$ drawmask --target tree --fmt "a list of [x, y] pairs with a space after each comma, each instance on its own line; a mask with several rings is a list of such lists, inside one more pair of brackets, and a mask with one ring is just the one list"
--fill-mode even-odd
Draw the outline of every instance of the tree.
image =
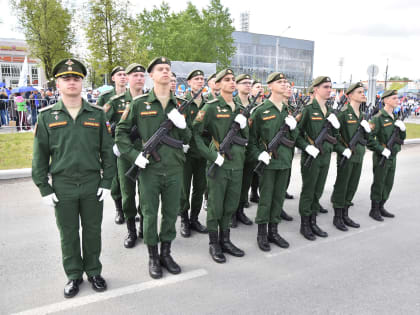
[[387, 90], [399, 90], [403, 88], [406, 84], [404, 83], [394, 82], [393, 81], [389, 87], [387, 87]]
[[395, 76], [391, 77], [390, 76], [389, 81], [409, 81], [409, 78], [405, 77]]
[[74, 42], [74, 33], [70, 27], [72, 16], [71, 12], [62, 6], [61, 1], [53, 0], [11, 0], [11, 4], [18, 20], [18, 25], [24, 34], [31, 55], [41, 60], [45, 74], [48, 79], [53, 77], [52, 72], [54, 65], [62, 59], [70, 56], [70, 50]]

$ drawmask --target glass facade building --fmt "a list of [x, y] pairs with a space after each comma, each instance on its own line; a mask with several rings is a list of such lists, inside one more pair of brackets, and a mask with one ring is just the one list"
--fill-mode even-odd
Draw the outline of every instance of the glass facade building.
[[307, 87], [312, 80], [313, 70], [314, 46], [314, 41], [303, 40], [262, 34], [248, 33], [250, 32], [233, 31], [234, 44], [236, 48], [236, 52], [231, 61], [231, 66], [236, 74], [246, 73], [251, 75], [255, 79], [261, 80], [264, 84], [267, 77], [270, 73], [277, 71], [285, 73], [288, 78], [293, 81], [296, 87]]

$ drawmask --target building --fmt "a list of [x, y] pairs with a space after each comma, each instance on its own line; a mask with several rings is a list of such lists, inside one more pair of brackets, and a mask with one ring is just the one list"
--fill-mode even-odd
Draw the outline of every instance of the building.
[[0, 38], [0, 82], [3, 82], [7, 87], [11, 87], [13, 88], [18, 86], [20, 74], [25, 57], [26, 55], [28, 58], [28, 85], [41, 86], [47, 81], [40, 66], [40, 61], [29, 56], [29, 49], [25, 40]]
[[294, 83], [296, 87], [302, 88], [306, 87], [311, 83], [313, 74], [314, 41], [296, 39], [278, 36], [250, 33], [251, 32], [233, 31], [234, 44], [236, 48], [236, 52], [231, 61], [231, 66], [236, 74], [247, 73], [253, 76], [253, 78], [260, 80], [264, 83], [268, 75], [272, 72], [276, 71], [285, 73], [288, 78]]

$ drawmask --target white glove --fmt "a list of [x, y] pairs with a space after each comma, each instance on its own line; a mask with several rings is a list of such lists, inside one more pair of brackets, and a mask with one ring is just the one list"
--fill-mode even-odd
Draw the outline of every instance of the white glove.
[[59, 201], [55, 193], [53, 193], [43, 197], [42, 198], [43, 203], [47, 206], [55, 207], [55, 204]]
[[115, 156], [120, 157], [121, 155], [119, 150], [116, 144], [114, 144], [113, 148], [113, 152]]
[[181, 114], [180, 114], [178, 110], [174, 108], [167, 114], [169, 119], [171, 120], [176, 127], [180, 129], [184, 129], [186, 128], [186, 124], [185, 117]]
[[403, 132], [406, 130], [406, 127], [403, 121], [399, 120], [396, 120], [394, 124], [396, 126]]
[[98, 201], [100, 202], [104, 201], [105, 198], [109, 195], [110, 195], [110, 189], [102, 188], [98, 188], [97, 195], [99, 197]]
[[331, 113], [327, 118], [328, 121], [332, 124], [335, 129], [339, 129], [340, 128], [340, 124], [335, 114], [333, 113]]
[[187, 153], [190, 148], [190, 146], [188, 144], [184, 145], [183, 143], [183, 149], [184, 153]]
[[220, 168], [224, 162], [224, 158], [221, 154], [220, 156], [220, 153], [217, 153], [217, 157], [214, 163], [218, 165]]
[[384, 150], [380, 153], [387, 159], [390, 157], [391, 153], [391, 152], [388, 148], [384, 148]]
[[258, 160], [261, 161], [267, 165], [271, 162], [270, 161], [271, 157], [267, 151], [264, 151], [260, 153], [258, 157]]
[[346, 157], [347, 159], [351, 159], [350, 158], [352, 154], [351, 150], [348, 148], [346, 148], [342, 153], [342, 155]]
[[318, 150], [315, 146], [311, 145], [308, 145], [305, 149], [306, 152], [314, 158], [316, 158], [319, 153], [319, 148]]
[[371, 129], [369, 123], [365, 120], [363, 119], [360, 124], [364, 129], [366, 133], [370, 133], [371, 131]]
[[246, 127], [247, 119], [244, 115], [240, 114], [239, 114], [235, 117], [234, 121], [238, 123], [239, 124], [241, 129], [244, 129]]
[[290, 130], [294, 130], [296, 127], [297, 123], [294, 117], [290, 115], [285, 118], [285, 123], [289, 126]]
[[149, 160], [145, 157], [143, 155], [143, 151], [142, 154], [141, 152], [137, 158], [136, 157], [135, 164], [141, 168], [145, 169], [148, 163], [149, 165]]

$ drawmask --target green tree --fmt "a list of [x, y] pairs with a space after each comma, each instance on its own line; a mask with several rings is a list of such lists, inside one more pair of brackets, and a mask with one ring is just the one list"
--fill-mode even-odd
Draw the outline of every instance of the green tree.
[[393, 82], [392, 83], [390, 82], [391, 83], [387, 88], [387, 90], [397, 90], [401, 89], [406, 85], [405, 83]]
[[72, 16], [71, 11], [63, 7], [61, 1], [53, 0], [12, 0], [10, 2], [17, 17], [19, 27], [23, 32], [30, 51], [31, 55], [41, 60], [44, 71], [47, 78], [52, 78], [52, 71], [55, 64], [62, 59], [70, 56], [70, 50], [74, 42], [74, 33], [70, 27]]
[[389, 81], [409, 81], [409, 78], [405, 77], [395, 76], [391, 77], [390, 76]]

